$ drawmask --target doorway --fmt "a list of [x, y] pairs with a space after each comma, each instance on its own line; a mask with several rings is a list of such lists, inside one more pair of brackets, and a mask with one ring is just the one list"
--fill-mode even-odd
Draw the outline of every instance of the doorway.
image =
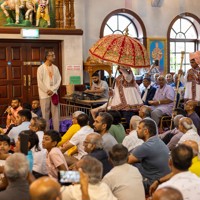
[[0, 105], [9, 105], [13, 98], [18, 98], [22, 100], [22, 102], [26, 102], [31, 103], [32, 100], [39, 98], [38, 94], [37, 81], [37, 69], [44, 61], [45, 50], [49, 50], [50, 49], [54, 51], [56, 56], [55, 64], [59, 69], [62, 77], [61, 59], [62, 61], [61, 54], [61, 41], [55, 40], [57, 41], [33, 40], [12, 40], [2, 39], [0, 42]]

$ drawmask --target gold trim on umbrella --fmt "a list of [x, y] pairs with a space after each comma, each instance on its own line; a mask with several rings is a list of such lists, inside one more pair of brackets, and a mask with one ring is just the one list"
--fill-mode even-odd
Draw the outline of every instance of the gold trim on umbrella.
[[129, 35], [115, 34], [111, 34], [113, 35], [108, 35], [102, 38], [96, 43], [91, 47], [89, 51], [91, 55], [101, 60], [107, 61], [110, 62], [123, 66], [138, 68], [149, 67], [150, 65], [149, 57], [145, 47], [137, 40], [128, 36]]

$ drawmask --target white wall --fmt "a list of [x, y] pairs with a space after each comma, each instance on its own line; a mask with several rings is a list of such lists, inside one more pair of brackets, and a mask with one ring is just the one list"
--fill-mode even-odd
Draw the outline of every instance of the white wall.
[[184, 12], [188, 12], [193, 14], [200, 18], [200, 0], [162, 0], [163, 2], [161, 7], [151, 7], [151, 0], [75, 0], [76, 29], [77, 28], [83, 29], [84, 33], [83, 40], [83, 53], [84, 61], [89, 56], [88, 51], [91, 46], [99, 39], [100, 29], [102, 23], [105, 17], [111, 12], [117, 9], [124, 8], [131, 10], [137, 14], [142, 20], [145, 26], [147, 33], [147, 37], [167, 37], [167, 33], [168, 27], [172, 20], [179, 14]]
[[[77, 74], [81, 76], [81, 82], [83, 82], [83, 46], [82, 35], [43, 35], [41, 34], [39, 39], [36, 40], [61, 40], [62, 42], [62, 84], [64, 85], [69, 84], [69, 76], [74, 74], [71, 74], [67, 73], [66, 67], [70, 65], [72, 66], [76, 65], [81, 67], [81, 69], [79, 73]], [[22, 39], [21, 35], [19, 34], [0, 34], [0, 38], [11, 39]]]

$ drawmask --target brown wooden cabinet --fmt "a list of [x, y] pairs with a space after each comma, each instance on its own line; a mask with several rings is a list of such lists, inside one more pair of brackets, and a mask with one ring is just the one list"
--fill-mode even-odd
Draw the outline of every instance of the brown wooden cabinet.
[[20, 98], [24, 102], [30, 102], [34, 99], [38, 99], [37, 76], [37, 68], [44, 60], [44, 56], [45, 50], [50, 49], [54, 50], [56, 57], [55, 64], [60, 68], [60, 73], [62, 72], [61, 67], [61, 41], [57, 41], [25, 40], [8, 40], [2, 39], [0, 42], [0, 104], [10, 104], [11, 98]]

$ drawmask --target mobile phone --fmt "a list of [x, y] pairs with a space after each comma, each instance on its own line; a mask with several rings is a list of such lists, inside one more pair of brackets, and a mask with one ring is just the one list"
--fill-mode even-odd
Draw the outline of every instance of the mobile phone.
[[26, 156], [28, 153], [28, 144], [29, 136], [27, 134], [23, 133], [21, 133], [20, 136], [20, 149], [21, 153], [25, 154]]
[[58, 179], [60, 180], [58, 180], [61, 185], [69, 185], [73, 183], [79, 183], [80, 181], [80, 173], [77, 171], [64, 171], [62, 170], [58, 172]]

